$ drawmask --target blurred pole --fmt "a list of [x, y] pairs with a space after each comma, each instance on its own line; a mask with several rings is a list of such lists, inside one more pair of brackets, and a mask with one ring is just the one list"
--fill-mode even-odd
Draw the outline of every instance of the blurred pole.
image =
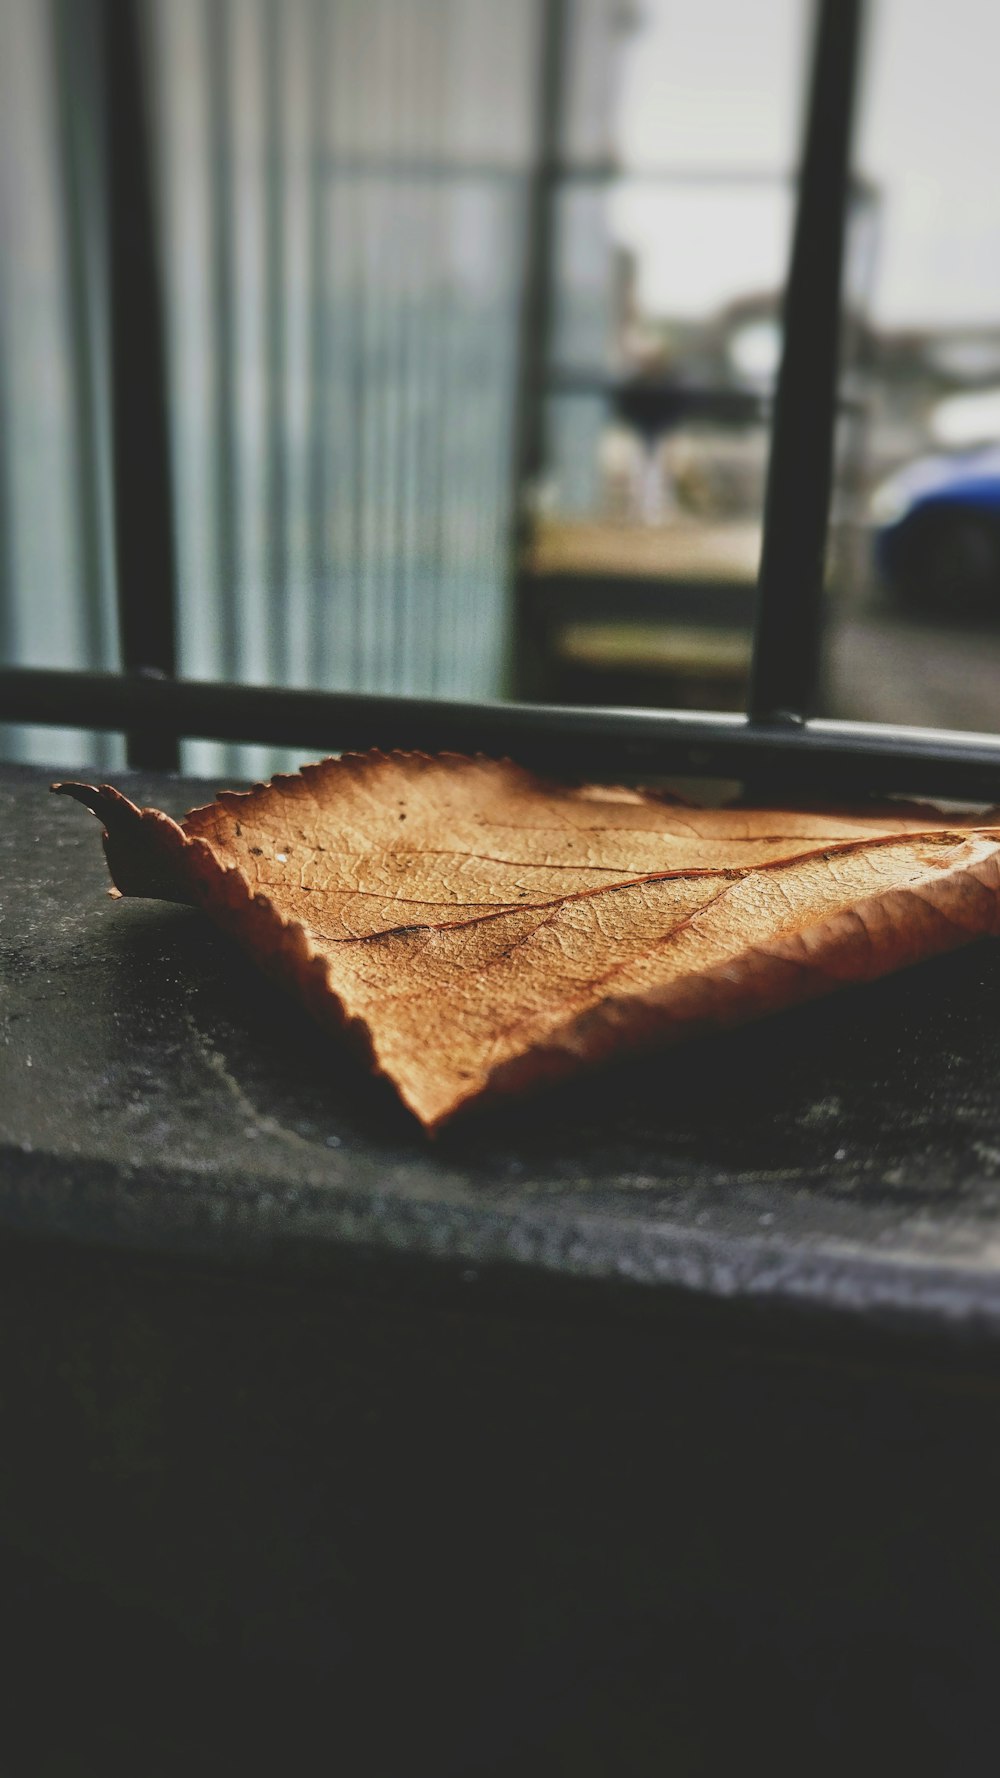
[[[211, 237], [211, 388], [217, 589], [215, 603], [219, 657], [223, 676], [240, 677], [239, 606], [240, 563], [238, 545], [239, 464], [236, 413], [236, 360], [233, 169], [232, 165], [233, 99], [232, 87], [233, 25], [228, 0], [212, 0], [201, 8], [203, 49], [209, 99], [208, 140], [208, 178]], [[238, 770], [237, 758], [230, 754], [227, 769]]]
[[546, 387], [550, 363], [556, 255], [556, 201], [559, 179], [568, 66], [568, 31], [570, 16], [568, 0], [541, 0], [535, 107], [534, 156], [529, 176], [524, 227], [524, 253], [520, 329], [520, 359], [514, 429], [513, 547], [515, 584], [512, 686], [517, 695], [530, 696], [537, 691], [538, 664], [532, 644], [533, 629], [521, 561], [534, 514], [529, 502], [535, 494], [545, 463], [545, 419]]
[[102, 420], [93, 275], [103, 219], [99, 202], [104, 183], [104, 170], [93, 124], [103, 102], [92, 32], [92, 13], [77, 0], [54, 0], [51, 11], [55, 88], [58, 112], [57, 138], [60, 174], [61, 223], [64, 242], [66, 293], [66, 339], [69, 356], [73, 412], [74, 489], [80, 552], [80, 638], [90, 667], [106, 666], [115, 658], [114, 615], [104, 598], [104, 578], [111, 565], [105, 563], [102, 542], [103, 503], [109, 496], [102, 457]]
[[756, 721], [801, 720], [812, 713], [819, 677], [825, 556], [833, 473], [845, 226], [850, 188], [850, 143], [864, 0], [820, 0], [789, 274], [784, 301], [782, 359], [776, 389], [758, 590], [749, 714]]
[[286, 187], [285, 92], [288, 27], [278, 0], [265, 0], [263, 12], [264, 144], [264, 257], [265, 357], [267, 536], [268, 668], [276, 683], [288, 683], [291, 669], [288, 552], [289, 530], [288, 439], [287, 416], [288, 354], [286, 292]]
[[[158, 273], [151, 154], [140, 45], [138, 0], [98, 0], [97, 15], [104, 66], [107, 161], [108, 239], [115, 559], [122, 662], [127, 671], [171, 677], [176, 669], [175, 612], [176, 578], [162, 297]], [[127, 738], [128, 763], [149, 769], [176, 770], [180, 758], [176, 737], [152, 727], [134, 729]]]

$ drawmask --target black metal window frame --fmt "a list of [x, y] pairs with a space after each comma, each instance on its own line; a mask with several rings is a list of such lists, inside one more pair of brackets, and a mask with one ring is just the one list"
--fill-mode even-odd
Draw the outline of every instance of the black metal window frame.
[[[775, 393], [749, 700], [745, 715], [504, 702], [482, 703], [188, 681], [176, 678], [175, 579], [162, 312], [156, 268], [149, 141], [142, 103], [137, 0], [101, 0], [107, 105], [116, 561], [123, 668], [120, 673], [0, 667], [0, 714], [8, 721], [124, 731], [131, 765], [176, 770], [179, 737], [294, 746], [328, 752], [372, 747], [505, 753], [548, 768], [580, 773], [721, 777], [818, 796], [834, 793], [915, 792], [955, 798], [992, 799], [1000, 795], [1000, 736], [813, 718], [822, 633], [825, 558], [833, 472], [844, 239], [851, 180], [851, 126], [858, 81], [864, 0], [819, 0], [783, 320], [783, 354]], [[526, 415], [542, 372], [537, 343], [545, 334], [546, 191], [557, 172], [555, 70], [566, 0], [545, 0], [539, 79], [540, 141], [525, 297], [525, 338], [536, 343], [522, 363], [521, 469], [530, 471], [539, 451], [539, 432]]]

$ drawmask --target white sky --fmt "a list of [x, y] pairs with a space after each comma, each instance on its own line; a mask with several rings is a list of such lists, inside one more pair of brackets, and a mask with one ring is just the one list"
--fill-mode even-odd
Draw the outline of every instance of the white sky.
[[[865, 82], [856, 137], [856, 165], [882, 186], [883, 204], [872, 317], [887, 326], [1000, 321], [1000, 2], [984, 0], [872, 0]], [[802, 0], [638, 0], [639, 26], [626, 41], [618, 139], [624, 163], [788, 169], [797, 157], [802, 64], [812, 9]], [[776, 191], [727, 188], [663, 191], [633, 186], [616, 198], [615, 231], [640, 253], [640, 295], [651, 312], [702, 313], [740, 294], [780, 283], [787, 250], [787, 205]]]

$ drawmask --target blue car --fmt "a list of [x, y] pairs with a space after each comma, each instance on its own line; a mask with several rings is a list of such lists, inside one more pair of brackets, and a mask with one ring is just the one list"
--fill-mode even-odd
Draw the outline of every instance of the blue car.
[[1000, 446], [992, 445], [974, 450], [922, 458], [889, 477], [876, 491], [872, 501], [875, 559], [879, 576], [897, 602], [915, 612], [945, 616], [1000, 616]]

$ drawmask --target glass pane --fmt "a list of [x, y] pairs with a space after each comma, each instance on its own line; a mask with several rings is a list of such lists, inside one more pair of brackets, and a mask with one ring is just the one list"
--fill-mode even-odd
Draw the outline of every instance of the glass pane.
[[[558, 62], [561, 132], [554, 166], [545, 159], [539, 106], [543, 7], [533, 0], [145, 0], [167, 318], [182, 670], [192, 675], [473, 698], [520, 693], [587, 700], [740, 706], [744, 697], [767, 446], [809, 8], [797, 1], [569, 0]], [[993, 728], [1000, 636], [1000, 210], [995, 205], [992, 69], [1000, 16], [974, 0], [955, 0], [945, 31], [932, 0], [884, 0], [872, 12], [851, 231], [825, 706], [836, 714]], [[0, 13], [0, 648], [7, 661], [116, 666], [101, 95], [92, 0], [4, 0]], [[114, 739], [6, 733], [6, 750], [116, 763]], [[279, 756], [193, 745], [186, 762], [207, 769], [271, 770]], [[539, 338], [525, 326], [533, 277], [541, 297]], [[535, 350], [541, 376], [521, 382]]]
[[[186, 676], [374, 691], [490, 697], [507, 690], [511, 652], [511, 557], [527, 195], [536, 153], [539, 7], [530, 0], [145, 0], [142, 24], [157, 173], [178, 564], [179, 665]], [[98, 14], [93, 0], [2, 0], [0, 7], [0, 391], [0, 651], [14, 663], [113, 666], [118, 662], [108, 456], [109, 358]], [[275, 751], [194, 744], [184, 750], [189, 768], [264, 773], [283, 761]], [[71, 762], [73, 736], [18, 731], [7, 743]]]
[[536, 641], [536, 674], [543, 695], [566, 700], [739, 708], [745, 702], [768, 439], [768, 410], [780, 345], [778, 318], [788, 251], [801, 76], [803, 9], [792, 0], [743, 7], [721, 0], [691, 9], [656, 1], [616, 13], [614, 42], [600, 58], [608, 110], [605, 137], [587, 140], [579, 126], [581, 71], [571, 63], [568, 143], [572, 168], [555, 201], [555, 294], [546, 407], [547, 472], [536, 492], [536, 520], [526, 548], [528, 614]]
[[[429, 0], [224, 5], [198, 0], [159, 0], [153, 14], [161, 164], [181, 590], [179, 649], [188, 675], [369, 691], [487, 697], [502, 693], [510, 650], [509, 541], [526, 179], [533, 146], [532, 96], [537, 17], [528, 0], [508, 7]], [[201, 744], [187, 748], [188, 761], [206, 771], [237, 755]], [[244, 771], [273, 768], [272, 750], [238, 757]]]
[[[102, 220], [100, 142], [94, 131], [95, 75], [92, 35], [73, 0], [42, 7], [36, 0], [4, 0], [0, 12], [0, 661], [33, 666], [113, 668], [118, 664], [110, 541], [109, 442], [106, 381], [107, 327], [99, 240]], [[42, 731], [0, 726], [0, 756], [110, 768], [123, 760], [118, 738], [62, 729]]]
[[1000, 146], [994, 70], [1000, 49], [1000, 13], [977, 0], [957, 0], [945, 13], [930, 0], [884, 0], [873, 10], [856, 161], [872, 188], [872, 270], [867, 325], [862, 331], [852, 461], [840, 469], [840, 509], [851, 542], [832, 569], [833, 621], [828, 660], [827, 708], [844, 717], [988, 730], [997, 729], [1000, 670], [1000, 216], [994, 171]]

